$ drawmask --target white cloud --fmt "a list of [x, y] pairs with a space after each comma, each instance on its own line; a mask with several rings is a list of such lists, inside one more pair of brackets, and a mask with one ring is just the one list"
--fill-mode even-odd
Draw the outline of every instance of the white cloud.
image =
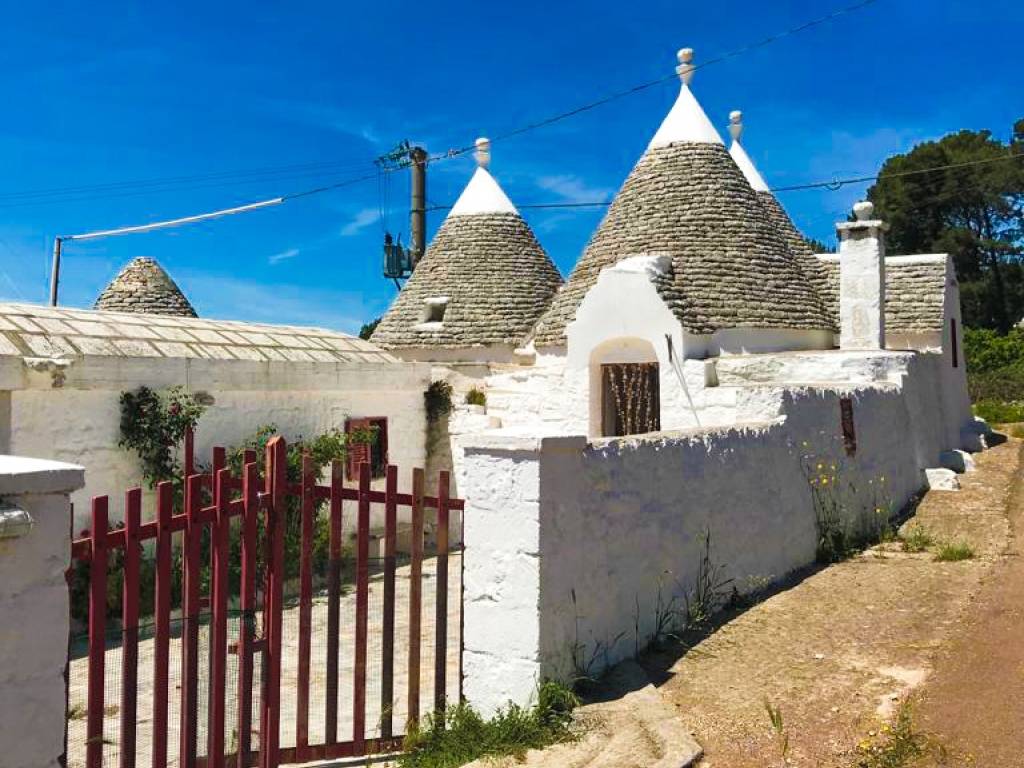
[[295, 257], [300, 254], [300, 250], [297, 248], [290, 248], [272, 255], [268, 259], [268, 263], [272, 265]]
[[376, 208], [364, 208], [357, 213], [340, 231], [341, 236], [345, 237], [352, 236], [357, 234], [367, 227], [377, 222], [380, 217], [380, 211]]
[[615, 190], [605, 187], [591, 186], [586, 184], [583, 179], [575, 175], [561, 175], [543, 176], [537, 179], [537, 186], [544, 190], [551, 192], [561, 197], [564, 202], [580, 203], [606, 201]]

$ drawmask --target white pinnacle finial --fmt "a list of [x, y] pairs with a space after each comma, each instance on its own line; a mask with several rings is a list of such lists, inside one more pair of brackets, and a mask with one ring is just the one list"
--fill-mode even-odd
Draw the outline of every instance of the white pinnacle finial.
[[874, 209], [873, 203], [869, 201], [859, 201], [853, 205], [853, 211], [857, 221], [865, 221], [869, 220], [873, 217]]
[[490, 150], [490, 139], [483, 137], [476, 139], [475, 144], [476, 149], [475, 154], [475, 158], [479, 167], [486, 169], [489, 167], [491, 157]]
[[742, 113], [740, 110], [735, 110], [729, 113], [730, 124], [729, 125], [729, 132], [734, 142], [739, 142], [743, 132]]
[[676, 71], [684, 85], [689, 85], [692, 79], [695, 68], [692, 62], [694, 53], [692, 48], [682, 48], [677, 53], [677, 58], [680, 64], [676, 67]]

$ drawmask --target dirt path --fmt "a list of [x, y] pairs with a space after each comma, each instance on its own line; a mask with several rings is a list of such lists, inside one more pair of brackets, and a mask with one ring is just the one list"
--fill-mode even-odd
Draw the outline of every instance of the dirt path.
[[[669, 667], [660, 691], [706, 749], [701, 768], [792, 766], [850, 766], [857, 743], [882, 726], [900, 700], [927, 681], [938, 659], [956, 658], [948, 673], [941, 666], [931, 711], [936, 728], [972, 744], [997, 729], [1020, 736], [1023, 639], [1019, 601], [1024, 580], [1024, 564], [1000, 564], [1009, 532], [1006, 509], [1012, 483], [1020, 468], [1021, 441], [1010, 441], [977, 457], [980, 470], [961, 477], [962, 491], [927, 494], [914, 520], [941, 539], [969, 541], [977, 555], [962, 562], [937, 562], [931, 553], [908, 554], [891, 544], [818, 572], [725, 623]], [[980, 697], [1012, 670], [1017, 683], [958, 725], [957, 720], [972, 694]], [[789, 746], [785, 764], [766, 712], [766, 701], [781, 711]], [[1021, 765], [1019, 753], [1002, 760], [997, 758], [976, 764], [996, 766]], [[996, 573], [1000, 575], [990, 604], [982, 596]], [[652, 675], [659, 675], [659, 660], [654, 657], [647, 666]], [[983, 605], [983, 620], [974, 623], [979, 605]], [[962, 657], [972, 657], [970, 667], [959, 664]], [[972, 630], [957, 641], [967, 623]]]
[[967, 761], [979, 766], [1024, 766], [1024, 539], [1024, 482], [1017, 482], [1009, 508], [1012, 534], [1004, 559], [993, 568], [971, 608], [964, 629], [940, 653], [935, 661], [935, 670], [921, 694], [915, 712], [918, 727], [952, 748]]

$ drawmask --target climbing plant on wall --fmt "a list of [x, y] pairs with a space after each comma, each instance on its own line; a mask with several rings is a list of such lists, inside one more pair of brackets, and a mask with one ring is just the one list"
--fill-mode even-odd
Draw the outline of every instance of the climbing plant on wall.
[[132, 391], [122, 392], [120, 399], [121, 414], [119, 446], [135, 451], [140, 459], [142, 474], [151, 488], [161, 481], [180, 480], [182, 472], [175, 455], [175, 448], [180, 445], [188, 429], [194, 428], [205, 409], [193, 396], [182, 387], [178, 386], [159, 392], [144, 386]]

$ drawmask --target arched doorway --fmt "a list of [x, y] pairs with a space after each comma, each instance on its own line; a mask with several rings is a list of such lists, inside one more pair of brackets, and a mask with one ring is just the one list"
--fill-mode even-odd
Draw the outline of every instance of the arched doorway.
[[660, 372], [656, 354], [652, 345], [643, 339], [624, 338], [605, 342], [595, 349], [591, 357], [591, 431], [602, 436], [619, 436], [651, 432], [660, 430]]

